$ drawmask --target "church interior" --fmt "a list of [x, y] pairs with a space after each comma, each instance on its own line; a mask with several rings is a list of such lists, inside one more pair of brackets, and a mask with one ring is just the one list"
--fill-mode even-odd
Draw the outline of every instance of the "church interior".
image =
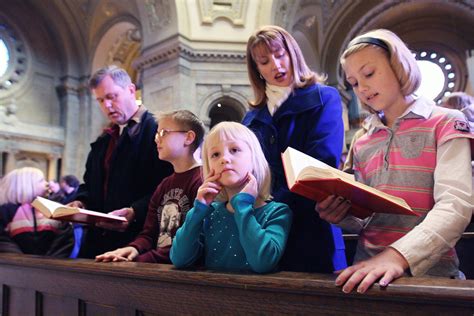
[[2, 62], [0, 78], [0, 143], [1, 152], [0, 175], [18, 167], [33, 166], [41, 169], [52, 180], [66, 173], [82, 177], [89, 145], [99, 134], [105, 122], [87, 86], [88, 79], [95, 70], [106, 65], [114, 64], [126, 69], [138, 87], [140, 100], [153, 112], [175, 109], [189, 109], [198, 115], [209, 127], [222, 120], [240, 121], [248, 109], [248, 102], [253, 97], [245, 67], [245, 44], [252, 31], [261, 25], [274, 24], [288, 29], [298, 42], [311, 69], [327, 75], [327, 84], [338, 89], [342, 97], [348, 145], [353, 131], [357, 128], [362, 114], [344, 80], [339, 63], [340, 54], [355, 35], [376, 28], [391, 29], [404, 40], [421, 61], [431, 62], [443, 76], [432, 96], [437, 101], [454, 90], [474, 94], [473, 81], [469, 76], [472, 63], [474, 8], [471, 1], [412, 1], [260, 0], [256, 1], [240, 0], [213, 1], [209, 0], [163, 0], [109, 1], [105, 0], [23, 1], [4, 1], [0, 2]]
[[[50, 180], [59, 180], [63, 175], [72, 174], [82, 180], [90, 145], [108, 124], [87, 84], [96, 69], [109, 65], [116, 65], [127, 70], [137, 88], [137, 103], [154, 113], [178, 109], [189, 109], [204, 122], [207, 130], [222, 121], [241, 121], [254, 97], [247, 73], [246, 44], [253, 31], [263, 25], [278, 25], [289, 31], [298, 43], [310, 68], [327, 76], [326, 85], [336, 88], [341, 96], [345, 136], [343, 152], [347, 152], [353, 135], [367, 115], [344, 78], [339, 59], [351, 39], [369, 30], [383, 28], [394, 31], [408, 46], [422, 67], [423, 78], [419, 93], [427, 95], [437, 103], [457, 90], [474, 96], [474, 2], [470, 0], [447, 1], [443, 0], [81, 0], [1, 0], [0, 5], [0, 177], [18, 167], [37, 167]], [[172, 271], [168, 268], [135, 267], [118, 264], [98, 268], [82, 261], [51, 263], [45, 258], [28, 259], [0, 258], [2, 284], [0, 297], [3, 315], [86, 315], [202, 314], [206, 313], [293, 314], [377, 314], [387, 310], [399, 315], [408, 311], [418, 314], [473, 314], [474, 284], [455, 280], [451, 283], [426, 279], [422, 285], [408, 279], [396, 284], [390, 293], [377, 289], [366, 299], [355, 294], [344, 298], [334, 289], [331, 278], [289, 273], [263, 278], [250, 275], [213, 274], [200, 271], [193, 275], [188, 271]], [[57, 276], [78, 285], [78, 291], [50, 281]], [[463, 241], [472, 248], [473, 233]]]

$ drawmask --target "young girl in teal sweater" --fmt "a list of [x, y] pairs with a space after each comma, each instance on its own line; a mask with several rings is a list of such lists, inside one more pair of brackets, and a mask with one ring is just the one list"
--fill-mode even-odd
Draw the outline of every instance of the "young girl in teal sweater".
[[203, 162], [204, 182], [198, 191], [194, 206], [188, 213], [184, 224], [176, 233], [170, 255], [172, 263], [179, 268], [190, 267], [203, 255], [206, 269], [237, 271], [251, 271], [261, 273], [274, 271], [283, 253], [291, 224], [292, 213], [286, 204], [269, 201], [271, 176], [268, 165], [256, 136], [244, 125], [233, 122], [222, 122], [212, 129], [204, 142], [202, 153]]

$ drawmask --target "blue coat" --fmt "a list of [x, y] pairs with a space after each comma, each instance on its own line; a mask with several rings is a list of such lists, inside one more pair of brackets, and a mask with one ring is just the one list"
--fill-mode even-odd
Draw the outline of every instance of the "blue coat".
[[334, 167], [338, 166], [343, 146], [344, 132], [342, 117], [342, 103], [337, 90], [331, 87], [316, 84], [306, 88], [296, 89], [275, 113], [272, 118], [266, 106], [248, 112], [243, 120], [243, 124], [249, 127], [257, 135], [272, 172], [272, 194], [275, 200], [289, 205], [293, 212], [293, 223], [286, 249], [282, 262], [282, 268], [286, 270], [316, 272], [332, 272], [346, 266], [341, 230], [320, 219], [314, 208], [315, 202], [289, 192], [283, 169], [281, 158], [281, 154], [289, 146], [301, 151], [322, 161]]

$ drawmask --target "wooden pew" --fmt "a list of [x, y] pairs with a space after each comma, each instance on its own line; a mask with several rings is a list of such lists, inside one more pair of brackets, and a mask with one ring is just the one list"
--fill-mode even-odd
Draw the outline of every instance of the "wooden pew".
[[12, 254], [0, 254], [0, 270], [2, 315], [105, 315], [200, 314], [302, 314], [363, 315], [367, 314], [400, 315], [474, 315], [474, 281], [468, 281], [428, 278], [401, 278], [384, 289], [374, 286], [364, 295], [343, 293], [334, 284], [335, 276], [318, 274], [283, 272], [265, 275], [236, 274], [201, 271], [177, 271], [170, 265], [130, 263], [97, 263], [86, 259], [71, 260]]

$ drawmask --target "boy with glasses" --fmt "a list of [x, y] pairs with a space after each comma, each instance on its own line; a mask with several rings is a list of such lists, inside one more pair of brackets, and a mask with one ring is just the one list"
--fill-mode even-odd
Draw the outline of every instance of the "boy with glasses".
[[145, 223], [142, 231], [135, 240], [125, 247], [96, 256], [96, 261], [102, 262], [117, 261], [133, 261], [159, 263], [170, 263], [169, 254], [172, 240], [177, 230], [184, 221], [187, 211], [191, 208], [199, 188], [202, 183], [201, 167], [194, 157], [194, 153], [201, 144], [205, 132], [203, 123], [192, 112], [185, 110], [179, 110], [159, 115], [158, 122], [159, 128], [155, 137], [159, 158], [172, 164], [174, 169], [174, 173], [162, 181], [151, 198]]

